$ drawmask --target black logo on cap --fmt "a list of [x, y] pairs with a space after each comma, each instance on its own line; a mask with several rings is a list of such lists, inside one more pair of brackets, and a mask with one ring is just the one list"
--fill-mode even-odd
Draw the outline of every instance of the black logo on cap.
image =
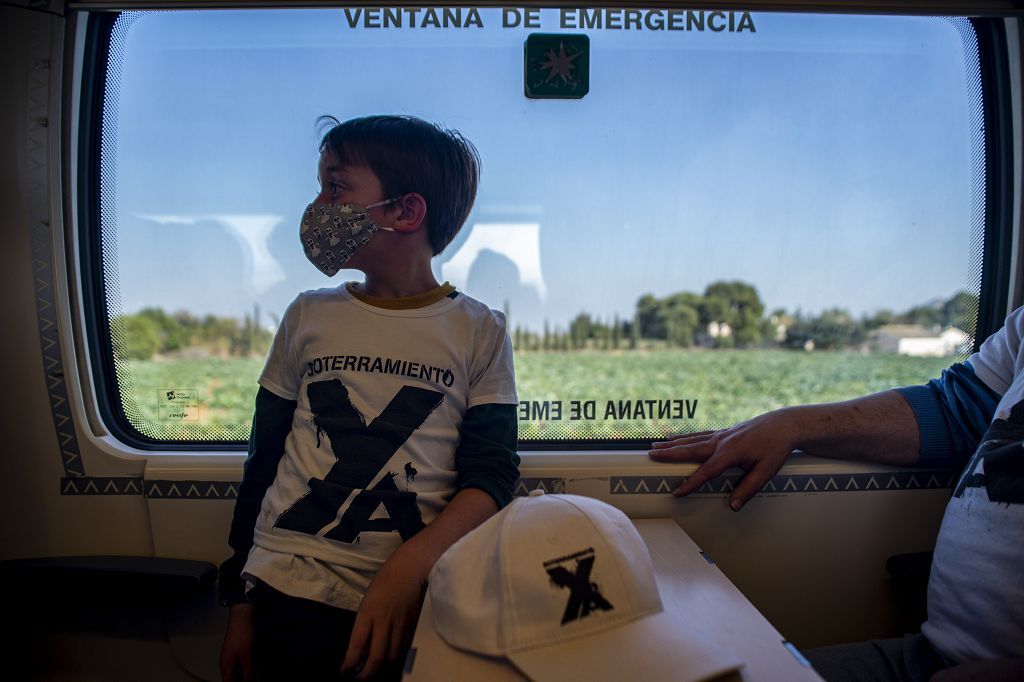
[[[595, 553], [592, 547], [573, 554], [544, 562], [544, 567], [555, 585], [564, 589], [569, 589], [570, 593], [561, 624], [588, 616], [595, 609], [609, 611], [615, 608], [600, 594], [597, 583], [589, 581], [595, 558]], [[572, 564], [576, 571], [571, 571], [567, 564]]]

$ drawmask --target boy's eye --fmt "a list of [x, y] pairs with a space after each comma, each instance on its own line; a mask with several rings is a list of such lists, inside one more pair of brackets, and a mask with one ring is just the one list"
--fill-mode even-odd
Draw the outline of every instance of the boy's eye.
[[322, 185], [322, 192], [326, 193], [330, 198], [335, 198], [340, 191], [341, 191], [341, 187], [337, 183], [329, 182]]

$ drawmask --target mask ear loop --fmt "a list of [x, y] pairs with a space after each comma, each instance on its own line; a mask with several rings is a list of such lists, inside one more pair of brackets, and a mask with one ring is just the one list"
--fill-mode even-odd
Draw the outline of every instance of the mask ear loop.
[[[390, 204], [399, 201], [402, 197], [393, 197], [364, 207], [364, 209], [368, 211], [370, 209]], [[395, 231], [394, 227], [389, 227], [380, 225], [374, 221], [378, 229], [391, 232]]]
[[369, 209], [378, 207], [392, 203], [397, 201], [402, 197], [394, 197], [389, 199], [388, 199], [372, 204], [368, 205], [363, 208]]

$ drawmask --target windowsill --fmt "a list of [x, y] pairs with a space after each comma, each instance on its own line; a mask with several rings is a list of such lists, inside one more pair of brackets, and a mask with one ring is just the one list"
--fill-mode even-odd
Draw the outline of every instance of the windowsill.
[[[520, 451], [520, 468], [524, 476], [562, 478], [641, 475], [646, 476], [689, 476], [697, 467], [696, 463], [666, 463], [652, 461], [645, 451], [624, 451], [618, 450], [596, 451], [567, 451]], [[164, 480], [241, 480], [242, 468], [246, 455], [244, 451], [221, 451], [162, 453], [132, 450], [123, 454], [132, 457], [138, 456], [145, 459], [145, 478]], [[795, 451], [779, 473], [809, 475], [905, 471], [909, 468], [889, 466], [875, 463], [822, 458]], [[739, 473], [735, 468], [723, 473]]]

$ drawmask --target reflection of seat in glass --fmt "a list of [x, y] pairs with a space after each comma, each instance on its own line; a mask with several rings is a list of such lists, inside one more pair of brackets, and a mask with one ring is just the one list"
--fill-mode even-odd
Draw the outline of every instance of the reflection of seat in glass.
[[[546, 297], [546, 287], [540, 262], [540, 225], [536, 223], [477, 223], [472, 226], [468, 239], [441, 268], [443, 278], [495, 308], [500, 308], [507, 299], [512, 310], [516, 312], [519, 322], [527, 324], [539, 324], [542, 319], [540, 307]], [[509, 261], [516, 270], [513, 276], [508, 273]], [[513, 284], [508, 284], [503, 280], [514, 276]], [[496, 273], [485, 272], [492, 267], [498, 269]], [[527, 317], [530, 313], [534, 313], [536, 320]]]
[[236, 215], [150, 215], [140, 216], [163, 226], [194, 226], [206, 221], [211, 221], [225, 227], [228, 233], [237, 240], [240, 247], [246, 283], [253, 294], [263, 294], [275, 284], [285, 279], [285, 273], [277, 259], [270, 251], [268, 241], [272, 232], [284, 220], [280, 215], [238, 214]]
[[465, 288], [467, 292], [496, 309], [507, 309], [514, 320], [510, 325], [535, 324], [542, 314], [540, 297], [535, 287], [522, 284], [519, 267], [511, 259], [490, 249], [484, 249], [479, 251], [469, 271]]

